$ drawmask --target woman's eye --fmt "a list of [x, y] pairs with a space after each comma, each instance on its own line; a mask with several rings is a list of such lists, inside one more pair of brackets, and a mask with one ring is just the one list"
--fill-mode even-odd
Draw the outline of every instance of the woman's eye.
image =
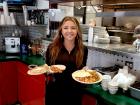
[[76, 30], [76, 27], [65, 27], [62, 29], [69, 29]]
[[72, 29], [76, 29], [74, 26]]

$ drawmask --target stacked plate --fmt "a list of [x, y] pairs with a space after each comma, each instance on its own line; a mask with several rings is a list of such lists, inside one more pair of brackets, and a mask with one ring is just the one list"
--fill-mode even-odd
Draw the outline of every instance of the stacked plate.
[[83, 41], [88, 41], [88, 34], [82, 34], [82, 37]]
[[94, 41], [95, 43], [104, 44], [109, 44], [110, 43], [110, 39], [109, 38], [105, 38], [97, 37], [98, 36], [94, 37]]
[[117, 36], [109, 36], [110, 40], [110, 43], [114, 44], [118, 44], [121, 43], [121, 38]]

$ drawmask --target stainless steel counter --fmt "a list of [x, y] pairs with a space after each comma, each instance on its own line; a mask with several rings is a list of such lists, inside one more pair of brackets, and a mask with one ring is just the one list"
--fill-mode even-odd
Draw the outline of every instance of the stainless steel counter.
[[140, 53], [136, 51], [136, 49], [133, 45], [127, 44], [103, 44], [91, 43], [89, 44], [85, 42], [83, 43], [88, 46], [88, 48], [92, 50], [92, 49], [96, 49], [109, 51], [119, 53], [125, 54], [129, 54], [140, 55]]

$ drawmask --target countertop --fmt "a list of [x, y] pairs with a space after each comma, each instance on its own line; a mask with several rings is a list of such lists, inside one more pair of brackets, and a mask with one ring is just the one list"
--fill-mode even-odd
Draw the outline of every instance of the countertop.
[[129, 90], [127, 93], [123, 93], [123, 92], [124, 91], [120, 90], [115, 94], [113, 95], [108, 92], [109, 91], [104, 91], [99, 84], [96, 84], [88, 86], [85, 88], [87, 92], [88, 91], [91, 95], [92, 94], [96, 96], [100, 98], [98, 99], [102, 99], [109, 105], [140, 105], [140, 100], [135, 99], [130, 96], [129, 95]]
[[108, 51], [121, 53], [128, 54], [140, 55], [140, 53], [136, 51], [136, 49], [133, 45], [129, 44], [104, 44], [90, 43], [84, 43], [87, 47], [88, 45], [88, 48], [92, 50], [93, 49], [98, 49], [107, 50]]

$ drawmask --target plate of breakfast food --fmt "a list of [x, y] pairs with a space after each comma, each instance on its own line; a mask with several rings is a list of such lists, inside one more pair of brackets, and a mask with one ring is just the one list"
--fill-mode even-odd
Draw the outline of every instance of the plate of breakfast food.
[[62, 73], [66, 68], [66, 66], [64, 65], [59, 64], [55, 65], [51, 65], [49, 71], [51, 73]]
[[95, 70], [78, 70], [72, 73], [72, 77], [74, 80], [83, 84], [93, 84], [98, 83], [102, 81], [102, 74], [98, 72]]

